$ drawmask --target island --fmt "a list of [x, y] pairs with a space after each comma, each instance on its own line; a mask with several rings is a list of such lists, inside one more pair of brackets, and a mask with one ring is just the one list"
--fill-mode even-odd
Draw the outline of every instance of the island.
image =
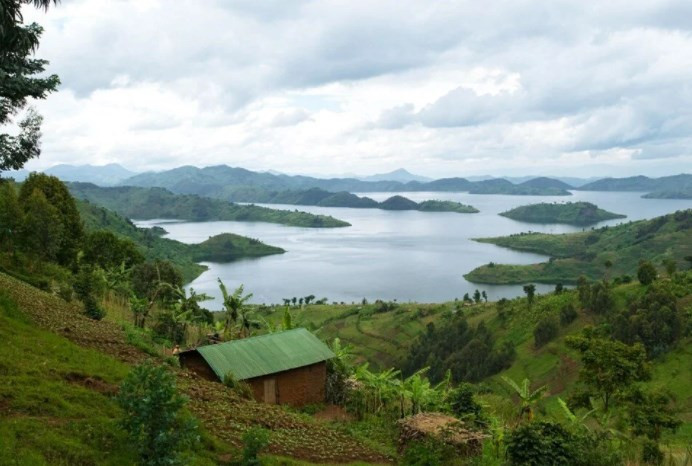
[[202, 243], [190, 245], [192, 260], [200, 262], [217, 262], [221, 263], [230, 262], [241, 258], [252, 257], [260, 257], [268, 255], [279, 254], [287, 252], [279, 247], [268, 245], [257, 239], [242, 236], [230, 233], [223, 233], [209, 238]]
[[567, 189], [574, 189], [569, 185], [561, 181], [545, 177], [538, 177], [519, 184], [515, 184], [505, 179], [492, 179], [480, 181], [473, 183], [468, 191], [471, 194], [495, 194], [518, 195], [564, 196], [568, 196], [572, 193]]
[[644, 256], [656, 264], [672, 259], [676, 262], [679, 269], [685, 268], [686, 257], [692, 256], [692, 246], [689, 240], [692, 230], [692, 208], [652, 219], [626, 223], [611, 227], [606, 226], [590, 231], [555, 235], [531, 232], [501, 237], [474, 239], [479, 242], [492, 244], [515, 250], [543, 254], [550, 257], [550, 261], [526, 265], [506, 265], [491, 262], [475, 269], [463, 276], [469, 281], [476, 283], [498, 284], [553, 283], [574, 284], [582, 274], [590, 279], [601, 279], [606, 276], [630, 275], [635, 276], [639, 262]]
[[565, 203], [541, 203], [522, 206], [498, 214], [514, 220], [532, 223], [559, 223], [582, 226], [594, 224], [606, 220], [624, 218], [627, 216], [610, 212], [599, 208], [594, 204], [587, 202], [569, 202]]

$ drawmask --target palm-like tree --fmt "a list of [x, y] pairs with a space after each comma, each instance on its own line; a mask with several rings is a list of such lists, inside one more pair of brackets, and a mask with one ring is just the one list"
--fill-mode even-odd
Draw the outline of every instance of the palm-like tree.
[[533, 405], [537, 403], [543, 396], [545, 391], [546, 391], [548, 386], [544, 385], [532, 391], [530, 387], [530, 383], [529, 379], [524, 379], [522, 384], [520, 387], [513, 379], [502, 375], [502, 379], [516, 392], [520, 399], [520, 413], [519, 417], [523, 418], [525, 414], [529, 421], [533, 419]]
[[[231, 330], [238, 322], [239, 318], [244, 312], [245, 303], [252, 298], [253, 294], [243, 295], [244, 287], [242, 284], [236, 289], [232, 295], [229, 295], [226, 287], [219, 277], [218, 282], [223, 298], [223, 304], [226, 314], [224, 332], [228, 335], [230, 335]], [[249, 324], [249, 320], [244, 316], [241, 328], [247, 324]]]

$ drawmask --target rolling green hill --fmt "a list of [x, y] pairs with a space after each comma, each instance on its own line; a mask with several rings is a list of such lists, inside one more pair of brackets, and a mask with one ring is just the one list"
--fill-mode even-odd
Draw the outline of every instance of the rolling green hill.
[[599, 208], [594, 204], [586, 202], [568, 203], [543, 203], [521, 206], [499, 214], [508, 218], [520, 221], [534, 223], [562, 223], [576, 225], [588, 225], [597, 223], [601, 221], [619, 218], [625, 218], [626, 216], [609, 212]]
[[579, 190], [598, 191], [659, 191], [661, 190], [672, 191], [685, 188], [689, 188], [692, 184], [692, 175], [688, 174], [679, 174], [679, 175], [651, 178], [644, 176], [638, 176], [622, 178], [604, 178], [584, 185], [578, 188]]
[[635, 275], [640, 259], [647, 258], [659, 265], [663, 259], [674, 259], [680, 267], [684, 266], [686, 256], [692, 256], [692, 210], [686, 210], [649, 220], [645, 220], [584, 232], [556, 235], [537, 233], [523, 233], [502, 237], [476, 239], [479, 241], [513, 249], [552, 256], [550, 261], [531, 265], [507, 265], [490, 263], [477, 268], [464, 276], [473, 283], [514, 284], [535, 282], [546, 283], [575, 283], [581, 274], [594, 279], [603, 276], [606, 271], [604, 265], [608, 260], [612, 264], [612, 276], [624, 274]]
[[685, 187], [676, 188], [659, 190], [648, 193], [642, 196], [643, 198], [652, 199], [692, 199], [692, 183]]
[[77, 199], [77, 205], [82, 220], [87, 231], [107, 230], [133, 241], [141, 250], [146, 258], [152, 260], [167, 260], [173, 263], [181, 270], [185, 282], [191, 281], [202, 273], [207, 268], [197, 263], [201, 261], [216, 262], [226, 262], [245, 257], [255, 257], [286, 252], [283, 249], [267, 245], [257, 240], [232, 234], [223, 234], [212, 237], [200, 244], [188, 244], [162, 237], [159, 230], [138, 228], [130, 221], [103, 207], [97, 206], [89, 202]]
[[562, 181], [545, 178], [537, 178], [518, 184], [514, 184], [507, 180], [503, 179], [494, 179], [479, 181], [473, 184], [469, 191], [472, 194], [496, 194], [519, 195], [539, 195], [562, 196], [568, 196], [572, 194], [566, 189], [571, 187]]
[[128, 218], [137, 219], [150, 219], [159, 218], [195, 221], [221, 220], [236, 221], [253, 221], [275, 223], [294, 226], [320, 228], [345, 227], [351, 225], [346, 222], [327, 216], [295, 211], [280, 210], [251, 205], [240, 205], [216, 199], [212, 199], [195, 195], [179, 195], [162, 188], [120, 187], [104, 188], [88, 183], [69, 183], [68, 186], [73, 196], [79, 199], [84, 199], [112, 210]]

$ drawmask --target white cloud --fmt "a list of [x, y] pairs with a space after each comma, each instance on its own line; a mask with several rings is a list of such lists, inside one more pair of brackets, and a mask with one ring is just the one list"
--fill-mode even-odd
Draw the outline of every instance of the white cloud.
[[25, 19], [38, 21], [46, 28], [38, 56], [51, 60], [50, 70], [61, 75], [61, 91], [37, 105], [45, 117], [43, 156], [29, 166], [42, 167], [59, 163], [119, 163], [136, 170], [171, 168], [183, 164], [208, 165], [223, 163], [255, 169], [318, 173], [385, 171], [403, 166], [433, 176], [499, 173], [663, 174], [692, 169], [689, 140], [692, 128], [692, 87], [688, 76], [692, 65], [692, 27], [682, 19], [692, 11], [687, 1], [614, 0], [609, 2], [505, 0], [500, 2], [334, 1], [267, 2], [206, 0], [166, 2], [159, 0], [73, 0], [44, 12], [26, 8]]

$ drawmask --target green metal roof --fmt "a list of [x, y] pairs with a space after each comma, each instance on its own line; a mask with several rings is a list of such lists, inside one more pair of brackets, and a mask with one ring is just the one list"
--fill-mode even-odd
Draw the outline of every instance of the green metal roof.
[[217, 344], [198, 347], [197, 350], [222, 381], [227, 373], [231, 372], [237, 380], [242, 380], [302, 367], [324, 361], [335, 356], [328, 346], [307, 330], [303, 328], [295, 329]]

